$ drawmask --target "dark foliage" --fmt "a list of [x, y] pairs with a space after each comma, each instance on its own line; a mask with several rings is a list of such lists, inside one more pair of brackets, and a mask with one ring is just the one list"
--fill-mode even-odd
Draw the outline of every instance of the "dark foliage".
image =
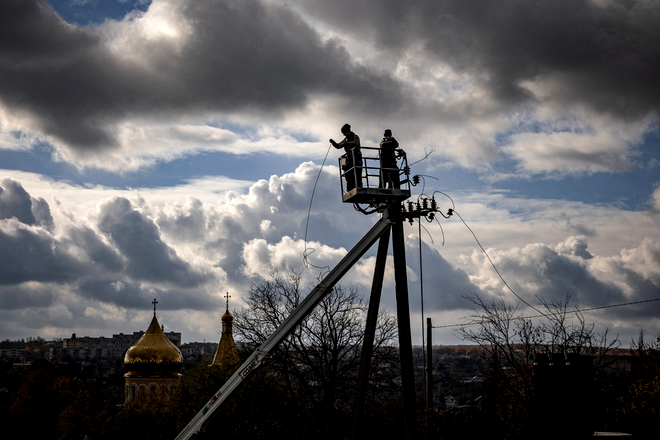
[[[568, 359], [580, 353], [594, 353], [593, 364], [593, 430], [628, 432], [639, 438], [657, 438], [660, 428], [660, 340], [645, 341], [642, 333], [631, 350], [613, 349], [580, 318], [568, 322], [566, 304], [547, 308], [545, 321], [530, 322], [519, 316], [517, 310], [502, 303], [480, 303], [484, 308], [470, 335], [480, 345], [437, 348], [434, 353], [435, 410], [427, 414], [418, 389], [420, 438], [444, 440], [476, 438], [539, 439], [554, 431], [552, 438], [577, 438], [570, 422], [587, 414], [579, 408], [571, 408], [568, 393], [573, 386], [566, 381], [556, 382], [557, 414], [548, 414], [538, 424], [538, 368], [539, 354]], [[271, 439], [348, 438], [352, 424], [352, 400], [357, 365], [352, 361], [359, 349], [362, 307], [354, 291], [339, 289], [312, 317], [319, 322], [307, 322], [225, 402], [202, 438], [245, 439]], [[210, 365], [208, 360], [185, 365], [183, 378], [172, 393], [136, 400], [125, 406], [122, 374], [100, 374], [118, 365], [54, 364], [39, 358], [22, 368], [0, 358], [0, 418], [7, 438], [128, 440], [173, 439], [233, 373]], [[362, 438], [405, 438], [400, 390], [396, 383], [397, 365], [396, 350], [385, 338], [376, 351]], [[295, 277], [255, 287], [253, 300], [273, 304], [288, 304], [280, 294], [300, 299]], [[444, 397], [451, 395], [459, 406], [444, 407]], [[267, 323], [255, 320], [264, 335], [268, 334]], [[351, 323], [339, 324], [343, 319], [358, 319], [353, 333]], [[245, 315], [236, 319], [257, 319], [259, 315]], [[287, 316], [286, 308], [271, 316]], [[251, 351], [244, 349], [241, 355], [245, 359]]]
[[[563, 428], [555, 423], [548, 425], [547, 421], [559, 417], [573, 425], [572, 432], [595, 432], [595, 425], [591, 411], [595, 402], [591, 386], [594, 371], [604, 367], [603, 361], [611, 350], [618, 345], [618, 340], [607, 342], [607, 329], [601, 334], [596, 332], [595, 325], [587, 323], [579, 311], [569, 309], [569, 297], [562, 303], [542, 303], [541, 315], [535, 320], [522, 316], [516, 306], [508, 304], [502, 300], [485, 301], [477, 295], [468, 297], [476, 307], [472, 326], [462, 328], [460, 332], [463, 338], [479, 345], [482, 349], [487, 367], [480, 413], [482, 423], [488, 426], [491, 433], [501, 438], [544, 438], [561, 434]], [[590, 383], [588, 388], [567, 385], [579, 375], [587, 379], [575, 380], [575, 384]], [[576, 365], [586, 363], [588, 372]], [[586, 361], [581, 355], [592, 355]]]

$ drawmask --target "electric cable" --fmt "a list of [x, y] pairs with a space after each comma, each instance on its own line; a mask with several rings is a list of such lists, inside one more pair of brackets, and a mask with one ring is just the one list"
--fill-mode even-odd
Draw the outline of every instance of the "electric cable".
[[[445, 244], [445, 237], [444, 230], [440, 222], [436, 216], [435, 219], [435, 220], [438, 224], [440, 228], [442, 236], [442, 241], [441, 245], [444, 246]], [[439, 212], [443, 215], [444, 218], [444, 214], [441, 213], [443, 212]], [[447, 216], [446, 218], [448, 218]]]
[[[660, 298], [652, 298], [654, 299], [643, 300], [623, 303], [580, 309], [571, 310], [566, 312], [571, 314], [576, 313], [581, 313], [605, 309], [614, 308], [660, 301]], [[436, 326], [432, 326], [432, 328], [447, 328], [466, 327], [480, 324], [477, 322], [468, 322], [470, 323], [451, 324]], [[542, 317], [547, 317], [547, 314], [542, 314], [540, 315], [522, 316], [521, 319], [530, 319]]]
[[427, 234], [428, 235], [430, 240], [432, 244], [435, 244], [434, 240], [432, 236], [426, 227], [421, 225], [421, 221], [420, 223], [420, 227], [424, 229], [424, 230]]
[[[486, 251], [480, 242], [474, 231], [469, 227], [461, 215], [455, 209], [455, 205], [453, 199], [448, 195], [440, 191], [434, 191], [433, 196], [437, 193], [444, 195], [452, 202], [452, 212], [458, 216], [466, 228], [470, 231], [478, 245], [501, 280], [507, 288], [510, 291], [523, 303], [539, 314], [524, 317], [522, 318], [529, 319], [544, 317], [548, 317], [548, 314], [543, 312], [526, 301], [512, 289], [503, 277]], [[580, 313], [611, 308], [647, 303], [651, 302], [660, 301], [660, 298], [653, 298], [655, 299], [644, 300], [610, 305], [594, 307], [582, 309], [575, 308], [575, 310], [567, 311], [567, 313]], [[439, 326], [432, 326], [432, 328], [439, 328], [462, 327], [474, 325], [478, 325], [477, 321], [472, 323], [455, 324]], [[443, 233], [443, 245], [444, 243], [444, 231]], [[438, 224], [443, 228], [438, 220]], [[448, 218], [443, 215], [443, 217]]]
[[[378, 207], [373, 208], [375, 209], [369, 210], [365, 209], [358, 205], [360, 204], [356, 203], [353, 203], [353, 206], [355, 210], [360, 212], [364, 214], [365, 215], [369, 215], [378, 211]], [[370, 207], [374, 205], [369, 205]]]
[[410, 167], [426, 159], [433, 153], [437, 150], [433, 149], [432, 148], [429, 152], [425, 147], [425, 156], [420, 159], [407, 166]]
[[[455, 204], [452, 198], [447, 194], [441, 191], [434, 191], [431, 198], [435, 198], [436, 193], [441, 194], [448, 198], [452, 204], [452, 208], [447, 215], [438, 210], [444, 218], [449, 218], [453, 212], [458, 216], [466, 228], [470, 231], [479, 247], [507, 289], [519, 300], [530, 308], [538, 313], [537, 315], [525, 316], [520, 317], [523, 319], [530, 319], [544, 317], [548, 318], [549, 314], [543, 312], [536, 307], [532, 305], [515, 292], [506, 281], [492, 260], [474, 232], [459, 213], [455, 210]], [[652, 298], [654, 299], [643, 300], [581, 309], [577, 308], [565, 312], [569, 314], [574, 314], [627, 306], [655, 302], [660, 300], [660, 298]], [[422, 315], [422, 343], [425, 344], [424, 323], [423, 278], [421, 241], [421, 219], [418, 218], [418, 230], [420, 270], [420, 291]], [[479, 325], [479, 322], [468, 322], [466, 323], [431, 326], [432, 329], [441, 328], [461, 328], [475, 325]], [[444, 231], [440, 222], [437, 217], [434, 218], [440, 227], [443, 239], [442, 244], [444, 247], [445, 241]], [[418, 203], [423, 195], [425, 184], [425, 179], [422, 189], [422, 193], [417, 198]], [[422, 177], [430, 177], [438, 179], [432, 176], [419, 175]]]
[[474, 232], [467, 224], [460, 214], [455, 210], [452, 212], [457, 215], [461, 220], [466, 227], [472, 234], [478, 245], [482, 251], [501, 280], [508, 289], [510, 291], [523, 303], [541, 315], [546, 316], [543, 312], [538, 309], [525, 300], [514, 291], [509, 285], [503, 277], [484, 248], [478, 239]]
[[418, 195], [418, 201], [421, 196], [426, 195], [425, 192], [426, 183], [425, 181], [425, 177], [431, 178], [436, 180], [440, 180], [437, 177], [429, 175], [421, 174], [419, 174], [415, 176], [417, 176], [421, 178], [423, 182], [422, 190], [420, 195]]
[[304, 242], [303, 261], [305, 267], [313, 267], [317, 269], [328, 271], [331, 270], [329, 266], [320, 267], [315, 265], [310, 262], [308, 256], [315, 252], [315, 248], [307, 248], [307, 239], [308, 229], [312, 205], [314, 199], [315, 191], [323, 169], [328, 156], [332, 145], [329, 146], [318, 173], [313, 187], [307, 214], [305, 230], [304, 238]]

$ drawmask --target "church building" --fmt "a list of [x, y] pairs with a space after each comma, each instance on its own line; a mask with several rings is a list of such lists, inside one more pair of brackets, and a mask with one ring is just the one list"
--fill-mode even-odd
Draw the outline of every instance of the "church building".
[[183, 364], [183, 357], [181, 352], [166, 336], [156, 317], [156, 306], [157, 302], [154, 298], [154, 313], [151, 323], [144, 334], [125, 354], [124, 361], [127, 371], [125, 375], [125, 402], [127, 403], [141, 396], [147, 398], [163, 393], [169, 393], [172, 386], [180, 381], [181, 377], [180, 370]]
[[211, 365], [216, 365], [226, 371], [231, 371], [239, 365], [239, 358], [237, 348], [233, 336], [233, 317], [229, 311], [228, 304], [230, 296], [227, 292], [225, 296], [226, 300], [226, 311], [222, 317], [222, 326], [221, 337]]

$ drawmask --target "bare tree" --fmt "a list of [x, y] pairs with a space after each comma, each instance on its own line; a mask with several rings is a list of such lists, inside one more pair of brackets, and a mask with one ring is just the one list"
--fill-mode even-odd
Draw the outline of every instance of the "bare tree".
[[566, 296], [564, 302], [549, 303], [542, 300], [540, 314], [532, 318], [523, 316], [516, 305], [508, 304], [502, 298], [485, 301], [476, 294], [467, 297], [474, 305], [474, 315], [470, 318], [471, 324], [460, 329], [458, 333], [464, 339], [478, 344], [484, 350], [484, 359], [488, 368], [485, 402], [492, 418], [491, 422], [512, 438], [528, 436], [533, 425], [532, 410], [534, 406], [534, 372], [535, 362], [541, 356], [556, 360], [582, 353], [596, 355], [597, 367], [611, 349], [619, 344], [618, 338], [608, 342], [608, 328], [600, 334], [593, 323], [587, 323], [580, 310], [569, 308], [570, 296]]
[[[268, 366], [279, 375], [291, 396], [323, 411], [341, 410], [352, 404], [364, 334], [366, 315], [368, 306], [355, 288], [347, 288], [340, 285], [333, 289], [278, 348], [268, 362]], [[252, 285], [245, 299], [247, 307], [234, 311], [234, 330], [237, 340], [256, 348], [282, 323], [304, 298], [300, 288], [300, 276], [293, 271], [283, 275], [273, 273], [270, 280]], [[393, 316], [381, 312], [378, 320], [370, 378], [372, 389], [392, 387], [394, 382], [395, 367], [398, 363], [398, 353], [394, 344], [396, 336], [396, 322]]]

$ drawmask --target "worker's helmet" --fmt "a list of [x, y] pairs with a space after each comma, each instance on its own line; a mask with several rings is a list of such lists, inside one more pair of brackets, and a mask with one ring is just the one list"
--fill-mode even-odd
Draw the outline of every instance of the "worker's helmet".
[[344, 134], [349, 133], [351, 130], [351, 126], [348, 124], [344, 124], [341, 128], [341, 132]]

